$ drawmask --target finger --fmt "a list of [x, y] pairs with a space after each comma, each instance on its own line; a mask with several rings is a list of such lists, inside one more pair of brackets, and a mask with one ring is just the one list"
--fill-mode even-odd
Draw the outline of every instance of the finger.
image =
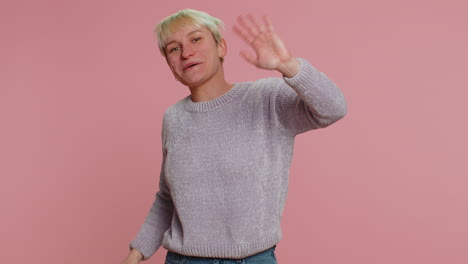
[[238, 19], [239, 24], [243, 27], [243, 29], [249, 33], [253, 37], [255, 37], [259, 33], [257, 29], [254, 27], [248, 24], [246, 20], [245, 20], [243, 16], [239, 16]]
[[267, 31], [264, 29], [266, 29], [264, 25], [255, 17], [250, 14], [248, 14], [247, 17], [252, 24], [256, 26], [256, 27], [259, 32], [263, 32]]
[[241, 29], [236, 25], [233, 26], [233, 31], [247, 43], [250, 44], [252, 43], [254, 38]]
[[267, 30], [271, 32], [275, 31], [274, 30], [273, 24], [272, 23], [269, 17], [267, 16], [263, 16], [263, 19], [266, 25]]
[[254, 65], [257, 66], [256, 62], [257, 60], [257, 56], [252, 54], [252, 53], [245, 51], [241, 51], [240, 54], [245, 60]]

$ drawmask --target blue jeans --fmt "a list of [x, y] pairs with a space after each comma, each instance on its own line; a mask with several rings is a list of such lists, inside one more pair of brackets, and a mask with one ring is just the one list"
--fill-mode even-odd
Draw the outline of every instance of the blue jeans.
[[171, 251], [167, 251], [166, 257], [165, 264], [277, 264], [275, 252], [276, 245], [269, 249], [250, 256], [240, 259], [216, 258], [199, 257], [189, 256], [182, 255]]

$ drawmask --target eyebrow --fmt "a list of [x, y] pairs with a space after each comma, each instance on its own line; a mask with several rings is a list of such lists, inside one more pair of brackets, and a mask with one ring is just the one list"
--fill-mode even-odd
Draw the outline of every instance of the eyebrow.
[[[194, 30], [185, 35], [188, 36], [189, 36], [197, 32], [203, 32], [200, 30]], [[167, 44], [163, 47], [166, 48], [167, 48], [167, 46], [177, 41], [173, 40], [169, 41], [171, 42], [165, 43]]]

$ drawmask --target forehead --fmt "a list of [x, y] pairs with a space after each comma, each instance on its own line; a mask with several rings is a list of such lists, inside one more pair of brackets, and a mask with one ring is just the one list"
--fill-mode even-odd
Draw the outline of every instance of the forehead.
[[178, 38], [187, 36], [189, 34], [196, 31], [204, 33], [208, 32], [207, 28], [192, 21], [187, 19], [180, 19], [175, 21], [169, 25], [168, 29], [165, 35], [166, 43]]

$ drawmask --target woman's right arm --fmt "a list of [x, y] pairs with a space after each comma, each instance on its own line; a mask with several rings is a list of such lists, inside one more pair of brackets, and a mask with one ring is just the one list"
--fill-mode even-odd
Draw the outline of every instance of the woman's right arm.
[[[174, 206], [169, 187], [166, 181], [165, 170], [165, 165], [167, 152], [166, 145], [166, 118], [163, 118], [162, 139], [162, 159], [161, 170], [159, 180], [159, 191], [156, 192], [155, 199], [147, 215], [146, 219], [137, 235], [129, 245], [130, 253], [128, 257], [134, 260], [148, 260], [162, 244], [164, 234], [170, 227], [172, 220], [174, 210]], [[132, 263], [139, 263], [137, 262], [129, 262]]]

